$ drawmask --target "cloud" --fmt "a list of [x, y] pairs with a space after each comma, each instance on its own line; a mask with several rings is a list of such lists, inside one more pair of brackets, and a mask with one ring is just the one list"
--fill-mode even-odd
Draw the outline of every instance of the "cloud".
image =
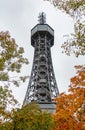
[[9, 23], [13, 23], [16, 22], [14, 23], [22, 21], [23, 13], [25, 9], [25, 5], [24, 0], [1, 0], [0, 3], [0, 18], [3, 22], [7, 23], [11, 24]]

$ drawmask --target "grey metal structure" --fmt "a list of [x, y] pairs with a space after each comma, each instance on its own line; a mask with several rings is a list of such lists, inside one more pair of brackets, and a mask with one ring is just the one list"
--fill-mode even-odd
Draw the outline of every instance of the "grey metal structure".
[[35, 48], [34, 55], [33, 65], [32, 67], [31, 76], [29, 82], [29, 83], [25, 97], [24, 102], [24, 104], [27, 104], [31, 102], [35, 102], [38, 103], [42, 110], [46, 110], [47, 109], [51, 111], [51, 112], [54, 111], [55, 105], [54, 100], [53, 102], [54, 97], [58, 96], [59, 93], [58, 88], [56, 82], [54, 73], [53, 68], [51, 56], [51, 52], [50, 48], [54, 45], [54, 31], [49, 25], [44, 22], [46, 22], [45, 15], [43, 12], [39, 15], [39, 24], [36, 25], [31, 31], [31, 45]]

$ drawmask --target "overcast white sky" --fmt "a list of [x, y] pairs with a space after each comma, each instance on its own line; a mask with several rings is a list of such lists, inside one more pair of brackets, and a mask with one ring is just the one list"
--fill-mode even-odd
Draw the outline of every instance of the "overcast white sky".
[[[25, 51], [25, 55], [29, 60], [30, 64], [24, 68], [23, 74], [30, 75], [31, 70], [32, 66], [33, 58], [33, 54], [34, 50], [31, 44], [30, 40], [31, 30], [37, 23], [39, 12], [43, 12], [42, 11], [46, 13], [47, 21], [48, 24], [54, 29], [55, 33], [55, 40], [54, 45], [51, 50], [54, 69], [56, 79], [60, 93], [61, 92], [65, 91], [64, 92], [68, 89], [69, 81], [70, 78], [75, 75], [75, 71], [74, 66], [80, 64], [84, 64], [84, 58], [85, 57], [81, 56], [78, 58], [77, 58], [73, 55], [69, 57], [64, 54], [62, 54], [61, 45], [63, 43], [64, 39], [63, 35], [69, 34], [73, 32], [73, 22], [71, 18], [65, 14], [53, 7], [53, 5], [48, 2], [46, 2], [42, 0], [0, 0], [0, 31], [4, 30], [4, 31], [8, 30], [10, 33], [12, 37], [14, 37], [19, 45], [24, 47]], [[18, 88], [13, 88], [13, 92], [17, 99], [22, 103], [25, 95], [28, 84], [28, 80], [25, 84], [23, 84]]]

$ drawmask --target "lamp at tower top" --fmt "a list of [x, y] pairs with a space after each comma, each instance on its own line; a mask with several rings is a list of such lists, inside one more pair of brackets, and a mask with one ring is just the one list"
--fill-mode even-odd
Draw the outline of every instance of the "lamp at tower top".
[[38, 18], [39, 24], [45, 24], [46, 22], [46, 15], [43, 11], [41, 14], [40, 12]]

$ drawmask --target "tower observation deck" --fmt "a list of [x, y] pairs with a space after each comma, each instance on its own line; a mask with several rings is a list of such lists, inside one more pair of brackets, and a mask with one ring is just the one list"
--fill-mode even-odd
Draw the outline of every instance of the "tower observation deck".
[[47, 24], [46, 23], [46, 18], [44, 13], [42, 12], [39, 16], [39, 24], [36, 25], [31, 31], [31, 44], [34, 48], [34, 57], [32, 69], [30, 78], [29, 83], [25, 97], [24, 102], [24, 104], [27, 104], [31, 102], [35, 102], [39, 104], [39, 105], [42, 110], [46, 110], [46, 109], [52, 112], [53, 112], [55, 108], [55, 104], [53, 100], [54, 98], [58, 96], [59, 93], [55, 77], [52, 63], [51, 54], [51, 49], [50, 49], [54, 44], [54, 30]]

